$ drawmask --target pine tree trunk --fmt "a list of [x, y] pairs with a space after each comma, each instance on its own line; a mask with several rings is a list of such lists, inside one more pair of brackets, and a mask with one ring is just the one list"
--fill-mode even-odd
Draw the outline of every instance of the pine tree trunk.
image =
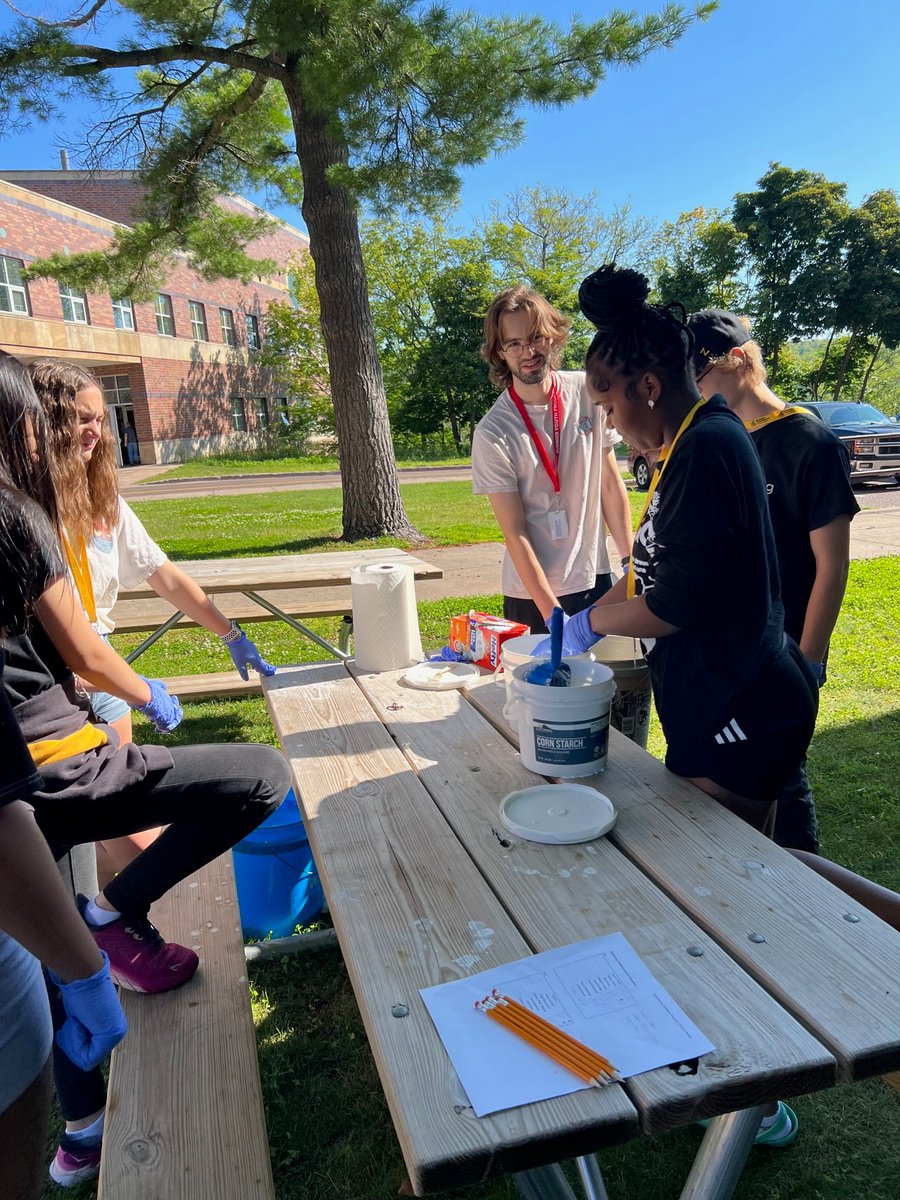
[[423, 541], [409, 521], [402, 504], [381, 369], [377, 355], [355, 203], [348, 190], [327, 180], [328, 168], [347, 163], [346, 149], [328, 132], [326, 117], [306, 107], [300, 87], [284, 87], [291, 109], [304, 190], [302, 213], [308, 230], [328, 362], [343, 493], [343, 538], [349, 541], [384, 536]]
[[879, 338], [874, 352], [867, 367], [861, 387], [859, 398], [860, 402], [864, 400], [870, 377], [883, 344], [882, 338]]

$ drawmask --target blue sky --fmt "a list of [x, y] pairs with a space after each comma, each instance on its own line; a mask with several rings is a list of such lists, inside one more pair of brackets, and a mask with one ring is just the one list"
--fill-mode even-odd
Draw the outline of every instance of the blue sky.
[[[848, 198], [856, 204], [877, 187], [900, 189], [900, 4], [895, 0], [862, 0], [850, 5], [832, 0], [723, 0], [707, 23], [693, 26], [672, 51], [655, 53], [634, 69], [614, 71], [591, 98], [561, 110], [529, 112], [525, 142], [514, 151], [464, 173], [460, 224], [488, 214], [492, 202], [521, 187], [542, 184], [582, 194], [595, 188], [605, 211], [630, 200], [634, 212], [661, 221], [698, 206], [725, 208], [737, 191], [751, 190], [771, 160], [816, 171], [848, 185]], [[58, 167], [58, 137], [76, 136], [82, 113], [70, 111], [58, 131], [42, 129], [0, 142], [0, 168], [43, 169]], [[612, 8], [615, 0], [577, 4], [511, 0], [485, 0], [454, 6], [485, 12], [540, 13], [563, 24], [577, 11], [587, 19]], [[275, 210], [292, 224], [300, 224], [297, 212]], [[0, 15], [0, 29], [8, 28], [13, 18], [5, 8]], [[655, 5], [641, 3], [641, 11], [652, 11]]]

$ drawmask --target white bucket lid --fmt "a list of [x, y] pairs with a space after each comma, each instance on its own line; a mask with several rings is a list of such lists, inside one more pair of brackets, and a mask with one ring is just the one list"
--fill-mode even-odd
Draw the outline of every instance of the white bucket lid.
[[616, 821], [617, 813], [609, 798], [589, 786], [567, 783], [541, 785], [516, 791], [504, 797], [499, 806], [500, 821], [509, 831], [526, 840], [548, 844], [567, 844], [591, 841], [608, 832]]

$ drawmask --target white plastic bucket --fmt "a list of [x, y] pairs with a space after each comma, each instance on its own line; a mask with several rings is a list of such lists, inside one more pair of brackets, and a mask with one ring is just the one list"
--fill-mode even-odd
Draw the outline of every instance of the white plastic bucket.
[[581, 659], [566, 659], [571, 671], [571, 686], [553, 687], [528, 683], [525, 678], [531, 667], [530, 662], [515, 666], [510, 673], [511, 697], [504, 709], [504, 716], [518, 730], [520, 755], [524, 765], [538, 774], [562, 777], [578, 777], [606, 770], [611, 701], [615, 691], [615, 683], [611, 669], [601, 664]]
[[593, 659], [611, 668], [615, 681], [616, 689], [611, 708], [611, 723], [614, 728], [643, 748], [647, 746], [652, 699], [649, 669], [643, 656], [640, 639], [616, 635], [609, 635], [597, 643], [592, 649]]
[[[547, 659], [549, 655], [539, 656], [534, 655], [534, 648], [542, 642], [546, 642], [549, 635], [545, 633], [523, 635], [504, 641], [501, 646], [500, 665], [495, 672], [495, 681], [505, 683], [507, 706], [512, 701], [511, 678], [513, 669], [518, 665], [529, 664], [540, 661], [541, 657]], [[566, 658], [567, 663], [576, 660], [592, 661], [592, 653], [589, 651], [573, 658]]]

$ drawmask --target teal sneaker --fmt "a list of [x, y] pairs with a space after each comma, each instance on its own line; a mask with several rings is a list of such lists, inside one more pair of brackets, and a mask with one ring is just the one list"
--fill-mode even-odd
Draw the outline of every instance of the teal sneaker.
[[[754, 1145], [765, 1146], [771, 1148], [783, 1148], [793, 1143], [797, 1138], [799, 1131], [799, 1120], [792, 1108], [782, 1101], [778, 1101], [778, 1111], [771, 1120], [770, 1124], [759, 1129], [754, 1140]], [[709, 1119], [701, 1119], [696, 1123], [706, 1128], [709, 1124]]]

